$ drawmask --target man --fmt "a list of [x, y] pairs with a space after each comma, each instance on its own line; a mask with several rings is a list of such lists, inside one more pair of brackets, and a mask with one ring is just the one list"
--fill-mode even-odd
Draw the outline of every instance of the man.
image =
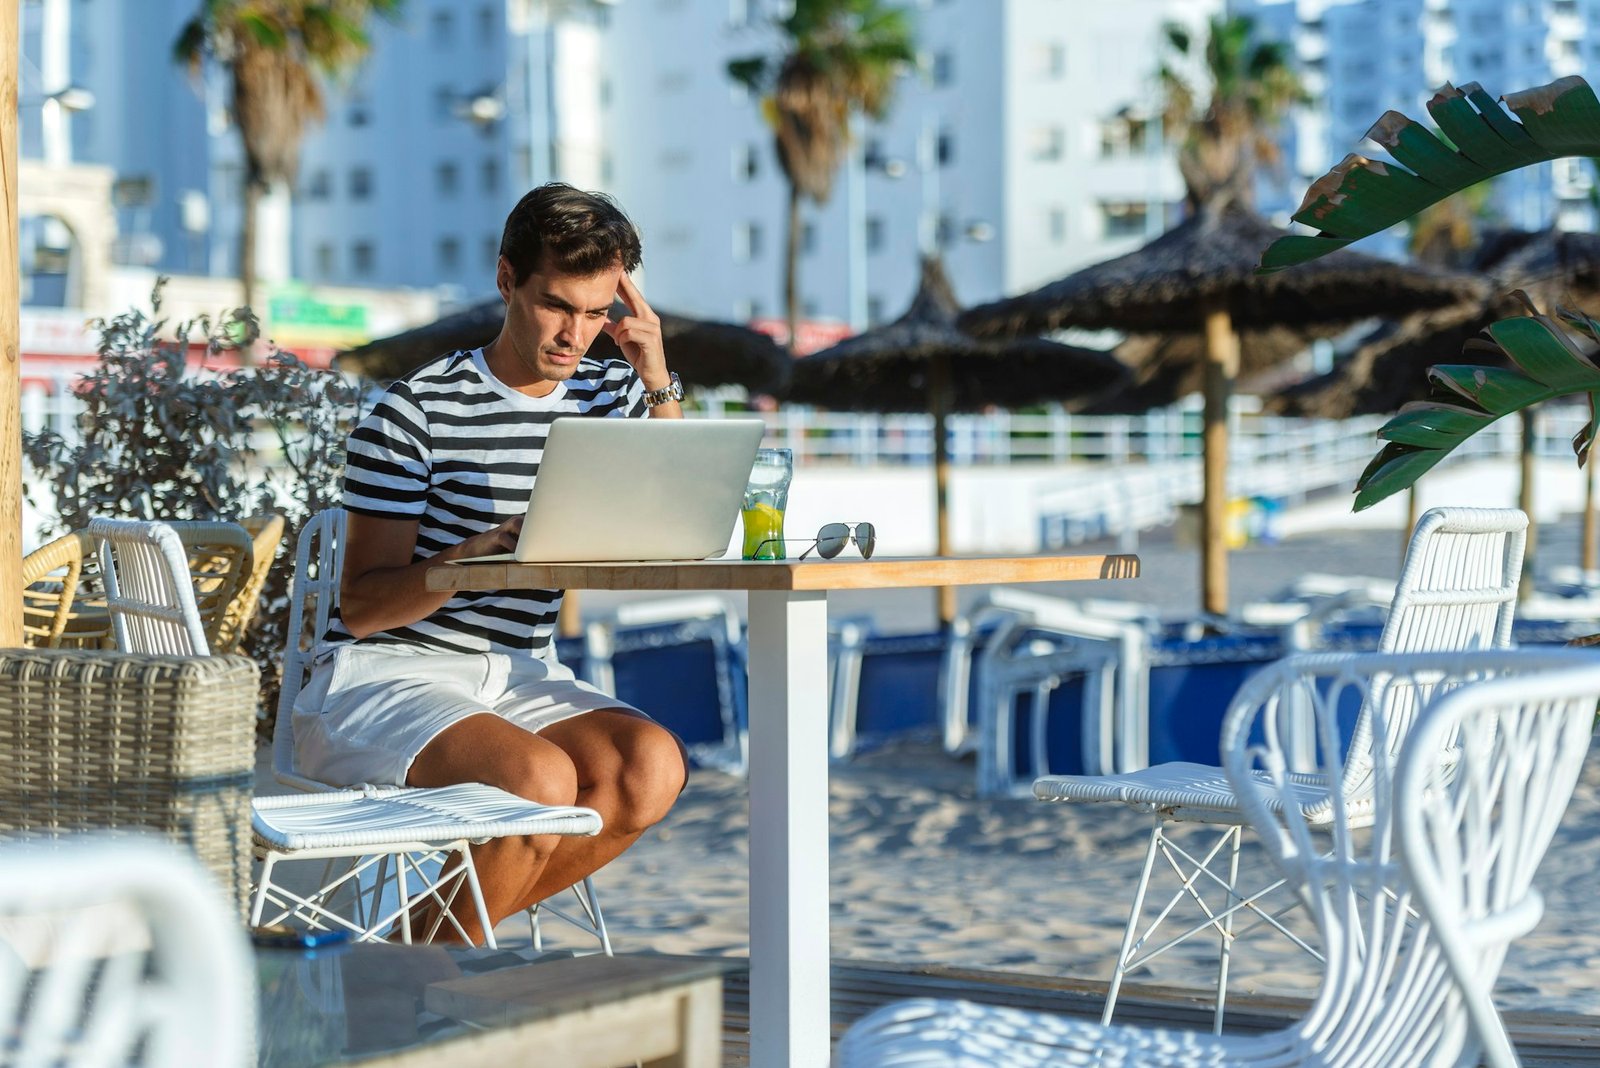
[[[596, 838], [543, 836], [497, 839], [474, 848], [474, 859], [492, 922], [513, 914], [588, 876], [618, 855], [668, 812], [686, 780], [686, 764], [677, 738], [643, 714], [577, 679], [555, 659], [553, 636], [562, 591], [429, 592], [424, 572], [437, 562], [513, 551], [550, 424], [563, 416], [681, 418], [682, 387], [666, 365], [659, 320], [629, 277], [642, 258], [638, 233], [610, 199], [552, 182], [528, 193], [507, 217], [496, 280], [507, 311], [501, 333], [480, 350], [445, 355], [395, 383], [350, 437], [344, 495], [348, 527], [339, 611], [295, 710], [296, 762], [305, 774], [333, 784], [390, 783], [427, 787], [482, 781], [541, 804], [590, 806], [601, 814], [605, 831]], [[627, 363], [585, 358], [601, 330], [615, 340]], [[471, 940], [483, 940], [470, 905], [453, 910]], [[627, 471], [594, 472], [627, 493]], [[614, 323], [607, 318], [615, 298], [630, 312]]]

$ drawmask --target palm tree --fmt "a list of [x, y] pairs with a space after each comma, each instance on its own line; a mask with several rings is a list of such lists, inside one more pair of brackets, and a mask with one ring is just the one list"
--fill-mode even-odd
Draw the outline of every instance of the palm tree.
[[[1258, 166], [1276, 167], [1281, 155], [1273, 135], [1291, 107], [1308, 99], [1284, 43], [1257, 39], [1252, 18], [1242, 16], [1211, 18], [1202, 56], [1197, 59], [1188, 27], [1171, 23], [1164, 28], [1169, 54], [1157, 72], [1164, 99], [1163, 119], [1169, 139], [1179, 144], [1177, 159], [1186, 190], [1186, 206], [1192, 211], [1221, 201], [1253, 206], [1253, 182]], [[1209, 83], [1204, 99], [1191, 80], [1197, 66]]]
[[798, 268], [803, 197], [819, 205], [828, 201], [836, 173], [849, 142], [851, 115], [864, 114], [878, 120], [888, 113], [897, 76], [915, 59], [914, 36], [907, 11], [883, 0], [794, 0], [791, 13], [773, 20], [783, 39], [778, 54], [749, 56], [728, 62], [727, 74], [761, 99], [763, 114], [772, 128], [777, 156], [789, 186], [784, 285], [790, 347], [794, 346], [798, 321]]
[[262, 197], [276, 184], [296, 180], [301, 144], [308, 126], [323, 118], [323, 95], [316, 75], [337, 76], [356, 66], [371, 48], [365, 28], [372, 16], [397, 17], [404, 0], [201, 0], [199, 12], [184, 26], [174, 44], [174, 58], [196, 73], [207, 58], [223, 64], [231, 74], [232, 113], [240, 132], [246, 159], [239, 267], [244, 305], [252, 305], [255, 297], [257, 214]]

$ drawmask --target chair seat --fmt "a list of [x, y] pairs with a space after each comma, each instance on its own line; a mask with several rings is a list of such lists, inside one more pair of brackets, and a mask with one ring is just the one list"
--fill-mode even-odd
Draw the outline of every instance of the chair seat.
[[1219, 1036], [1184, 1030], [1105, 1026], [1052, 1014], [945, 999], [912, 999], [883, 1007], [852, 1026], [838, 1049], [837, 1068], [1039, 1068], [1043, 1066], [1139, 1066], [1143, 1068], [1191, 1068], [1280, 1064], [1295, 1047], [1296, 1037], [1291, 1031], [1248, 1036]]
[[292, 851], [350, 847], [386, 847], [418, 842], [438, 843], [483, 840], [505, 836], [553, 834], [593, 836], [603, 828], [599, 814], [588, 808], [540, 805], [486, 784], [466, 784], [430, 789], [403, 788], [352, 790], [261, 798], [254, 803], [251, 825], [259, 841], [276, 849]]
[[[1038, 778], [1033, 785], [1034, 798], [1043, 801], [1089, 803], [1120, 803], [1148, 810], [1159, 810], [1172, 819], [1209, 823], [1245, 823], [1237, 797], [1222, 768], [1185, 762], [1169, 762], [1127, 773], [1090, 776], [1050, 776]], [[1291, 788], [1303, 814], [1313, 822], [1329, 808], [1329, 794], [1325, 780], [1314, 776], [1290, 775]], [[1349, 803], [1356, 814], [1369, 806], [1363, 801], [1353, 798]]]

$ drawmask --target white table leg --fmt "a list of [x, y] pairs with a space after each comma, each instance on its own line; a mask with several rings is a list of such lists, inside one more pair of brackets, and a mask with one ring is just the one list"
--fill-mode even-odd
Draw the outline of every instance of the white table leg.
[[750, 999], [752, 1068], [817, 1068], [830, 1062], [829, 922], [826, 592], [751, 591], [749, 595], [750, 825]]

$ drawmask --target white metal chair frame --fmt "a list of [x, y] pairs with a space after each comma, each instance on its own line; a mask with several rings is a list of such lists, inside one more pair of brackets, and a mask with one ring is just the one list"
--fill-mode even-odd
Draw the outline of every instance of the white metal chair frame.
[[[1395, 655], [1311, 654], [1282, 661], [1248, 681], [1230, 710], [1223, 736], [1228, 777], [1248, 818], [1318, 927], [1329, 961], [1326, 978], [1306, 1016], [1285, 1030], [1243, 1037], [1098, 1024], [1035, 1012], [928, 999], [888, 1006], [857, 1023], [840, 1044], [837, 1068], [1033, 1068], [1040, 1065], [1135, 1065], [1174, 1068], [1314, 1065], [1329, 1068], [1468, 1068], [1484, 1061], [1493, 1068], [1515, 1068], [1517, 1060], [1489, 995], [1511, 940], [1533, 928], [1543, 908], [1531, 881], [1578, 781], [1589, 748], [1600, 687], [1600, 657], [1569, 649]], [[1338, 722], [1341, 699], [1352, 690], [1372, 709], [1370, 744], [1342, 750]], [[1292, 749], [1309, 713], [1317, 741], [1315, 770], [1295, 772]]]
[[[276, 923], [291, 919], [313, 927], [343, 929], [364, 940], [378, 940], [397, 922], [402, 942], [412, 942], [411, 907], [424, 897], [432, 897], [459, 935], [464, 934], [449, 906], [464, 883], [491, 948], [495, 945], [468, 845], [508, 835], [596, 835], [601, 829], [600, 815], [587, 808], [538, 805], [482, 783], [429, 789], [388, 786], [339, 789], [303, 776], [294, 769], [293, 706], [309, 672], [309, 652], [328, 626], [338, 595], [343, 557], [345, 512], [332, 508], [310, 518], [298, 539], [281, 688], [273, 735], [273, 777], [304, 794], [257, 799], [254, 810], [255, 852], [263, 864], [252, 907], [251, 923]], [[613, 950], [591, 878], [572, 887], [578, 910], [564, 910], [543, 901], [528, 910], [534, 946], [543, 949], [539, 912], [548, 910], [597, 940], [600, 950], [609, 956]], [[299, 895], [273, 879], [275, 866], [284, 860], [328, 860], [318, 890]], [[392, 878], [397, 900], [386, 912], [379, 903]], [[422, 935], [429, 940], [437, 933], [437, 924]], [[413, 877], [421, 884], [415, 893], [409, 885]]]
[[[1169, 763], [1130, 773], [1107, 776], [1050, 776], [1034, 782], [1035, 798], [1052, 802], [1125, 804], [1149, 815], [1153, 823], [1101, 1022], [1110, 1023], [1125, 975], [1201, 932], [1215, 932], [1220, 942], [1214, 1029], [1221, 1032], [1230, 955], [1235, 940], [1261, 928], [1275, 929], [1320, 962], [1323, 955], [1282, 923], [1282, 911], [1269, 911], [1262, 901], [1283, 886], [1281, 879], [1252, 892], [1238, 890], [1239, 857], [1245, 820], [1238, 800], [1220, 769], [1199, 764]], [[1509, 646], [1528, 518], [1516, 509], [1441, 508], [1425, 513], [1413, 534], [1380, 642], [1382, 652], [1466, 651]], [[1143, 930], [1140, 922], [1158, 856], [1175, 875], [1179, 886]], [[1188, 849], [1167, 830], [1168, 823], [1205, 823], [1217, 828], [1215, 841], [1201, 848]], [[1157, 930], [1185, 900], [1199, 910], [1197, 922], [1155, 944]], [[1304, 766], [1315, 743], [1308, 723], [1285, 743], [1296, 766]], [[1367, 742], [1371, 709], [1363, 705], [1356, 727], [1354, 745]], [[1255, 921], [1243, 931], [1234, 932], [1235, 916], [1247, 909]], [[1221, 903], [1207, 899], [1208, 892], [1221, 892]]]
[[166, 523], [133, 520], [93, 519], [88, 532], [96, 544], [116, 646], [125, 651], [151, 654], [210, 655], [207, 640], [189, 578], [188, 555], [176, 531]]
[[87, 835], [58, 842], [0, 846], [0, 1050], [0, 1062], [17, 1066], [70, 1065], [74, 1068], [120, 1068], [129, 1064], [239, 1066], [254, 1062], [255, 983], [249, 948], [231, 909], [210, 875], [171, 844], [132, 836]]

